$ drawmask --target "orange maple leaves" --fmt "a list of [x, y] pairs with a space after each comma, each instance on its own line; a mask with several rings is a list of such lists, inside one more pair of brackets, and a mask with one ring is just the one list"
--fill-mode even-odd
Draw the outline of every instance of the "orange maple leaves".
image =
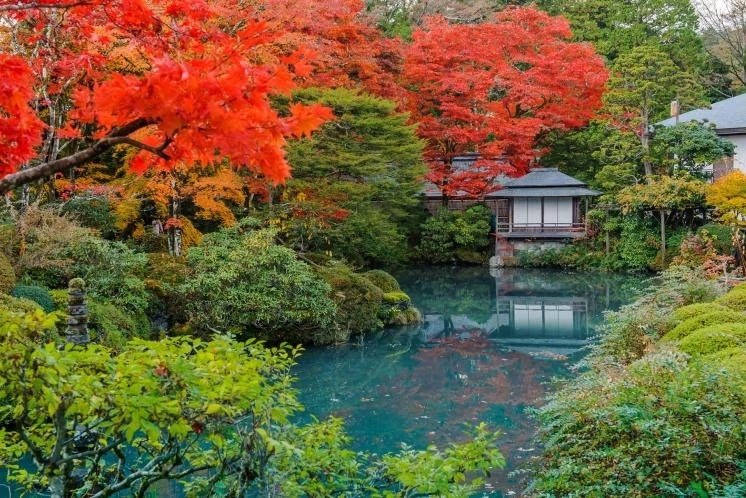
[[34, 97], [32, 84], [33, 76], [29, 67], [19, 58], [0, 53], [0, 176], [10, 173], [14, 170], [15, 166], [32, 158], [36, 153], [35, 149], [41, 142], [41, 135], [44, 125], [42, 121], [38, 119], [35, 112], [28, 104]]
[[[5, 153], [2, 174], [7, 174], [33, 156], [33, 150], [40, 142], [41, 123], [30, 119], [34, 115], [28, 102], [39, 99], [32, 89], [43, 73], [42, 69], [56, 71], [51, 78], [62, 77], [62, 68], [74, 68], [75, 84], [58, 90], [69, 92], [73, 105], [63, 134], [69, 138], [99, 141], [123, 125], [142, 124], [134, 133], [118, 141], [139, 147], [142, 151], [132, 162], [140, 170], [152, 167], [167, 169], [176, 164], [207, 164], [228, 160], [232, 165], [249, 167], [275, 183], [283, 182], [291, 173], [283, 153], [286, 137], [306, 135], [332, 116], [331, 111], [321, 106], [294, 106], [289, 117], [282, 117], [270, 106], [270, 94], [287, 94], [294, 86], [295, 69], [305, 74], [309, 51], [304, 51], [302, 57], [291, 54], [279, 61], [263, 62], [257, 52], [276, 37], [263, 23], [254, 20], [240, 0], [189, 1], [183, 0], [117, 0], [108, 2], [81, 2], [56, 18], [57, 24], [51, 30], [47, 21], [50, 15], [44, 8], [30, 8], [13, 11], [14, 21], [28, 42], [37, 41], [54, 46], [49, 55], [57, 60], [31, 60], [30, 64], [39, 68], [34, 82], [28, 69], [19, 77], [3, 78], [6, 90], [0, 89], [0, 105], [11, 120], [29, 117], [29, 126], [1, 133], [3, 142], [23, 144], [14, 155]], [[137, 64], [113, 64], [106, 57], [112, 54], [122, 58], [137, 57]], [[3, 60], [3, 72], [20, 72]], [[65, 28], [70, 28], [78, 38], [65, 37]], [[65, 2], [44, 2], [62, 8]], [[30, 22], [19, 28], [22, 20]]]
[[[292, 105], [288, 116], [281, 116], [271, 107], [270, 95], [288, 93], [297, 85], [358, 86], [376, 94], [397, 99], [418, 124], [419, 134], [428, 141], [434, 179], [447, 184], [450, 172], [438, 168], [456, 155], [476, 150], [486, 156], [502, 158], [487, 165], [489, 175], [479, 174], [472, 186], [481, 191], [491, 185], [490, 177], [509, 166], [518, 172], [541, 153], [535, 149], [536, 137], [550, 129], [576, 127], [586, 122], [598, 107], [607, 71], [589, 46], [571, 42], [567, 22], [530, 8], [508, 8], [489, 22], [476, 25], [451, 25], [441, 18], [432, 18], [424, 29], [414, 32], [412, 43], [383, 38], [365, 15], [362, 0], [326, 3], [315, 0], [132, 0], [38, 1], [0, 0], [0, 12], [20, 47], [19, 57], [1, 56], [0, 73], [0, 192], [9, 188], [1, 178], [38, 156], [44, 125], [36, 116], [64, 113], [63, 128], [51, 125], [47, 133], [81, 141], [82, 146], [103, 148], [125, 142], [142, 150], [131, 162], [136, 171], [226, 162], [238, 167], [246, 166], [275, 184], [291, 175], [283, 150], [289, 136], [307, 136], [333, 115], [323, 106]], [[54, 171], [42, 170], [38, 178], [72, 166], [66, 163]], [[64, 104], [52, 110], [47, 97]]]

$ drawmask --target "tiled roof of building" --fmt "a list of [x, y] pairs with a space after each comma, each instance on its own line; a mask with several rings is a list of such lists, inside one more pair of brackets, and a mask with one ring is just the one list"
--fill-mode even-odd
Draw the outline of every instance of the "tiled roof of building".
[[[714, 103], [709, 109], [698, 109], [684, 113], [679, 116], [679, 122], [685, 122], [694, 120], [714, 124], [717, 132], [721, 134], [736, 133], [746, 133], [746, 92], [744, 94]], [[675, 118], [670, 118], [656, 124], [667, 126], [673, 126], [675, 123]]]
[[[596, 196], [602, 193], [587, 188], [587, 184], [561, 172], [556, 168], [535, 168], [525, 175], [517, 178], [510, 178], [504, 177], [498, 180], [503, 187], [493, 192], [486, 194], [484, 198], [527, 197], [542, 197], [546, 196], [557, 197]], [[442, 198], [442, 194], [438, 186], [430, 182], [426, 182], [422, 193], [427, 199]], [[461, 197], [458, 193], [453, 196], [456, 198]]]
[[572, 197], [595, 196], [601, 195], [601, 192], [590, 189], [584, 186], [568, 187], [538, 187], [516, 188], [505, 188], [495, 192], [486, 195], [485, 198], [541, 197]]
[[535, 168], [525, 175], [508, 181], [503, 183], [504, 189], [539, 187], [567, 187], [571, 186], [586, 187], [585, 183], [561, 172], [556, 168]]

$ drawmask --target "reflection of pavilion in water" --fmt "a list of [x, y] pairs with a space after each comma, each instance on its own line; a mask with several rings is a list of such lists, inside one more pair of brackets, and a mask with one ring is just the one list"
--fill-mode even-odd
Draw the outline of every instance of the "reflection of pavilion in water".
[[440, 313], [426, 313], [424, 330], [428, 339], [443, 336], [468, 336], [477, 329], [498, 343], [517, 351], [528, 352], [549, 352], [559, 354], [570, 354], [585, 346], [594, 332], [589, 323], [589, 316], [598, 312], [598, 297], [589, 289], [585, 289], [585, 294], [565, 283], [561, 277], [547, 280], [526, 281], [523, 277], [519, 280], [513, 278], [514, 273], [509, 269], [498, 269], [491, 272], [495, 282], [490, 298], [491, 314], [487, 322], [479, 323], [465, 315], [447, 315]]

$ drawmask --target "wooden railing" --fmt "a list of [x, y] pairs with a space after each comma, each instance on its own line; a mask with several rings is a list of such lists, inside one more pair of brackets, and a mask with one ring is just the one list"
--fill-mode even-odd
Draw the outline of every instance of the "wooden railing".
[[580, 222], [572, 223], [548, 223], [496, 223], [496, 231], [499, 233], [547, 233], [570, 232], [585, 232], [585, 224]]

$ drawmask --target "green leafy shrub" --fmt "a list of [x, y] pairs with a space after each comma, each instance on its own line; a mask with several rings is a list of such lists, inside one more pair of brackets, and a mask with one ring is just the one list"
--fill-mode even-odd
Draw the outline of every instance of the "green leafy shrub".
[[699, 302], [701, 303], [695, 303], [680, 307], [674, 310], [672, 316], [674, 320], [679, 322], [701, 315], [717, 311], [727, 311], [730, 309], [725, 306], [717, 303], [710, 302], [706, 303]]
[[145, 315], [134, 315], [123, 310], [111, 303], [104, 300], [88, 300], [89, 314], [89, 331], [92, 340], [115, 350], [121, 350], [129, 339], [140, 338], [146, 339], [150, 337], [150, 323]]
[[60, 213], [64, 215], [68, 215], [83, 226], [97, 230], [103, 238], [113, 238], [116, 234], [117, 230], [116, 225], [116, 217], [110, 201], [106, 196], [88, 195], [75, 196], [64, 202], [60, 208]]
[[615, 249], [626, 268], [636, 270], [648, 269], [654, 264], [660, 245], [660, 241], [655, 223], [650, 220], [644, 220], [636, 216], [624, 216], [620, 222], [621, 228], [621, 233], [619, 241]]
[[741, 284], [730, 291], [726, 294], [718, 298], [715, 302], [723, 305], [738, 311], [746, 311], [746, 284]]
[[698, 235], [711, 241], [715, 250], [719, 254], [730, 254], [732, 250], [732, 227], [726, 225], [715, 223], [709, 223], [700, 227], [697, 232]]
[[484, 205], [474, 205], [463, 211], [451, 211], [443, 208], [435, 215], [427, 219], [421, 228], [420, 241], [416, 249], [418, 256], [423, 260], [434, 263], [444, 263], [459, 260], [467, 262], [485, 262], [487, 255], [486, 250], [490, 244], [489, 230], [490, 232], [491, 211]]
[[188, 265], [185, 257], [174, 257], [166, 253], [149, 253], [148, 258], [148, 277], [145, 281], [146, 288], [152, 297], [149, 304], [148, 314], [156, 322], [161, 321], [157, 328], [169, 329], [174, 323], [183, 323], [187, 321], [186, 304], [178, 290], [179, 286], [184, 285], [189, 279], [191, 275], [191, 270]]
[[28, 299], [38, 304], [44, 312], [51, 313], [56, 308], [49, 291], [47, 288], [39, 286], [17, 285], [12, 290], [10, 294], [14, 297]]
[[348, 267], [340, 263], [333, 262], [324, 267], [316, 268], [316, 273], [331, 286], [331, 297], [334, 301], [337, 309], [334, 320], [338, 331], [333, 338], [336, 342], [346, 341], [350, 335], [367, 332], [380, 328], [382, 324], [377, 315], [383, 299], [383, 294], [379, 288], [361, 274], [357, 274]]
[[362, 275], [375, 285], [381, 289], [384, 293], [397, 291], [401, 290], [398, 282], [393, 276], [383, 270], [375, 269], [366, 272]]
[[12, 290], [16, 282], [16, 275], [10, 262], [4, 254], [0, 253], [0, 293], [7, 294]]
[[[87, 297], [88, 313], [88, 325], [91, 340], [116, 350], [120, 350], [128, 340], [138, 338], [148, 339], [151, 335], [151, 328], [147, 315], [128, 313], [110, 302], [103, 299]], [[50, 291], [55, 309], [63, 313], [67, 313], [68, 290], [59, 289]], [[59, 332], [64, 333], [64, 328]], [[64, 323], [59, 326], [64, 327]]]
[[681, 322], [664, 335], [664, 339], [668, 341], [678, 341], [686, 337], [695, 331], [708, 326], [726, 323], [734, 323], [746, 321], [746, 315], [730, 310], [725, 311], [714, 311], [696, 315]]
[[693, 356], [699, 356], [711, 354], [732, 347], [741, 347], [746, 346], [746, 323], [721, 323], [698, 329], [679, 341], [678, 345], [679, 349]]
[[[397, 455], [388, 454], [383, 458], [349, 449], [340, 419], [296, 425], [291, 422], [302, 408], [292, 387], [291, 368], [299, 350], [285, 345], [270, 349], [255, 341], [238, 342], [226, 336], [217, 336], [209, 342], [190, 338], [167, 338], [157, 341], [132, 341], [118, 352], [97, 344], [60, 348], [54, 342], [40, 343], [40, 339], [54, 333], [56, 318], [37, 309], [24, 315], [0, 311], [0, 425], [4, 434], [0, 452], [1, 462], [16, 462], [20, 455], [37, 454], [39, 464], [25, 467], [13, 465], [3, 474], [17, 488], [38, 494], [64, 494], [56, 489], [90, 489], [115, 490], [126, 496], [160, 496], [155, 484], [162, 484], [161, 491], [182, 484], [186, 496], [255, 496], [270, 488], [283, 496], [369, 496], [373, 493], [394, 496], [470, 496], [484, 486], [480, 476], [506, 462], [495, 446], [498, 435], [483, 424], [476, 425], [468, 441], [439, 450], [433, 444], [420, 452], [408, 447]], [[97, 434], [93, 441], [70, 437], [74, 434]], [[148, 471], [151, 462], [162, 462], [156, 476]], [[101, 462], [116, 462], [121, 471], [115, 472]], [[29, 368], [29, 357], [37, 368]], [[74, 459], [77, 465], [64, 465]]]
[[72, 238], [62, 247], [57, 247], [62, 241], [56, 241], [47, 252], [38, 247], [34, 250], [48, 259], [46, 263], [33, 266], [25, 262], [25, 279], [32, 283], [51, 288], [66, 288], [70, 278], [83, 278], [86, 282], [86, 288], [89, 296], [108, 300], [128, 312], [144, 316], [149, 306], [150, 295], [145, 286], [144, 278], [147, 272], [147, 258], [145, 254], [137, 253], [121, 242], [111, 242], [88, 234]]
[[375, 265], [394, 265], [406, 260], [408, 255], [405, 233], [397, 223], [378, 209], [362, 209], [358, 207], [345, 219], [337, 225], [332, 227], [326, 235], [330, 243], [330, 247], [336, 256], [356, 266]]
[[548, 404], [538, 410], [544, 454], [530, 491], [538, 496], [614, 496], [637, 497], [660, 496], [692, 496], [697, 487], [713, 497], [737, 484], [740, 466], [746, 463], [746, 447], [742, 444], [746, 436], [746, 392], [733, 378], [734, 373], [712, 365], [688, 362], [684, 355], [671, 352], [660, 352], [649, 355], [625, 368], [591, 371], [583, 374], [569, 386], [552, 397]]
[[316, 275], [308, 264], [299, 260], [293, 251], [273, 243], [274, 232], [270, 230], [252, 230], [246, 226], [253, 221], [242, 220], [237, 226], [204, 236], [201, 246], [188, 249], [187, 261], [193, 272], [192, 276], [182, 284], [178, 285], [176, 291], [183, 303], [191, 324], [199, 333], [211, 335], [215, 330], [260, 336], [273, 341], [291, 341], [312, 342], [316, 339], [315, 332], [333, 329], [336, 307], [330, 296], [330, 286]]

